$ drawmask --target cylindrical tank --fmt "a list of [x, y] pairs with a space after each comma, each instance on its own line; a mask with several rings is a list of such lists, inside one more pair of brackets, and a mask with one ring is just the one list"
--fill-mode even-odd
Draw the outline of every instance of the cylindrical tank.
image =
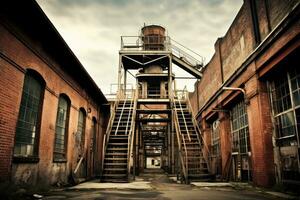
[[142, 31], [142, 36], [143, 46], [144, 50], [164, 50], [165, 34], [165, 28], [161, 26], [157, 25], [147, 25], [149, 26], [144, 26], [141, 31]]

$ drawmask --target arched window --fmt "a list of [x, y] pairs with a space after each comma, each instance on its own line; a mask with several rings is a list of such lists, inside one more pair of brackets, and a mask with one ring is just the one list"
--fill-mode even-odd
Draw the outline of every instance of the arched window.
[[97, 121], [95, 117], [93, 117], [92, 120], [91, 137], [90, 136], [91, 140], [90, 147], [91, 147], [91, 151], [94, 152], [95, 152], [96, 148], [95, 150], [96, 146], [96, 141], [97, 125]]
[[78, 136], [80, 139], [80, 146], [83, 151], [83, 149], [85, 141], [85, 129], [86, 117], [86, 113], [84, 109], [82, 108], [80, 108], [79, 112], [78, 121], [77, 132]]
[[69, 118], [70, 102], [69, 98], [66, 95], [62, 94], [59, 98], [57, 113], [56, 123], [55, 134], [55, 140], [53, 156], [54, 161], [60, 161], [66, 159], [67, 142]]
[[17, 122], [14, 151], [14, 156], [19, 157], [19, 156], [24, 157], [37, 157], [38, 153], [38, 148], [40, 128], [41, 115], [43, 99], [45, 84], [45, 82], [40, 75], [36, 72], [32, 70], [28, 70], [25, 75], [21, 101], [19, 112], [18, 120]]

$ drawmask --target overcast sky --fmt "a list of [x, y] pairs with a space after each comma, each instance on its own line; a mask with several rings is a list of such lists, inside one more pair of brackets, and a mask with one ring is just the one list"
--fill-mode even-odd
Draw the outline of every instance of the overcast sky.
[[[241, 6], [244, 0], [36, 0], [72, 50], [103, 92], [105, 94], [110, 93], [110, 83], [117, 83], [118, 53], [120, 46], [120, 35], [138, 35], [140, 29], [144, 23], [149, 24], [159, 24], [165, 27], [170, 37], [180, 43], [192, 49], [204, 57], [208, 63], [214, 52], [214, 44], [217, 38], [221, 37], [225, 34]], [[193, 82], [196, 80], [182, 80], [177, 85], [182, 86], [187, 85], [189, 90], [193, 90]], [[176, 75], [184, 76], [189, 75], [179, 69], [175, 69]]]

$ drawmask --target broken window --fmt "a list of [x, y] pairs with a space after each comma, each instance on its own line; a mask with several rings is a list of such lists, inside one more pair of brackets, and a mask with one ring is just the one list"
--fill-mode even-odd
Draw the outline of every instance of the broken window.
[[28, 71], [25, 76], [20, 107], [18, 119], [17, 123], [15, 141], [14, 152], [14, 156], [21, 156], [30, 157], [38, 155], [38, 141], [40, 129], [41, 112], [45, 85], [43, 80], [34, 72]]
[[57, 117], [56, 121], [55, 136], [54, 155], [54, 161], [57, 161], [62, 159], [66, 159], [67, 134], [68, 128], [69, 114], [70, 102], [67, 96], [63, 95], [60, 95], [58, 104]]

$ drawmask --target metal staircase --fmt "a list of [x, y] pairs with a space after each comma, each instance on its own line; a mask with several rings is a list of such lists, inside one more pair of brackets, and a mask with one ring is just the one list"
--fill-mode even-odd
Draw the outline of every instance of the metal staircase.
[[112, 110], [112, 112], [106, 136], [104, 150], [103, 148], [104, 156], [102, 171], [101, 182], [128, 182], [131, 159], [132, 146], [133, 142], [135, 126], [136, 104], [136, 94], [132, 98], [128, 97], [124, 99], [119, 99]]
[[[203, 139], [199, 128], [193, 116], [188, 100], [173, 99], [173, 103], [174, 107], [173, 116], [178, 143], [179, 149], [179, 154], [181, 162], [181, 169], [183, 181], [187, 183], [191, 181], [204, 181], [210, 180], [213, 176], [208, 172], [210, 171], [209, 166], [208, 157], [209, 159], [208, 153], [209, 154], [207, 146], [203, 143]], [[206, 149], [206, 151], [202, 150]]]

